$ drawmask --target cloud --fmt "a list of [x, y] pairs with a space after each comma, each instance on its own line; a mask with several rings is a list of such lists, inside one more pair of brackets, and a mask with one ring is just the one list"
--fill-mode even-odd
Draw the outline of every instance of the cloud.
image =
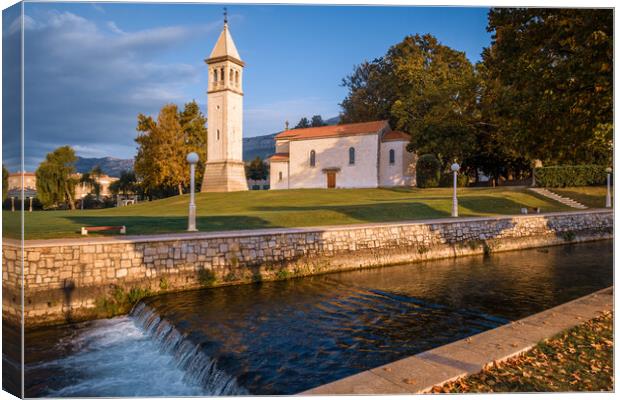
[[112, 21], [100, 24], [70, 12], [51, 11], [26, 17], [25, 32], [25, 138], [27, 150], [27, 170], [34, 170], [46, 153], [58, 146], [68, 144], [74, 147], [79, 155], [132, 157], [135, 150], [135, 126], [137, 113], [155, 114], [163, 104], [170, 102], [182, 103], [188, 100], [186, 95], [192, 87], [201, 83], [203, 68], [201, 59], [192, 64], [166, 61], [161, 61], [173, 50], [178, 50], [179, 45], [203, 36], [219, 27], [217, 23], [198, 26], [166, 26], [130, 32], [119, 27]]

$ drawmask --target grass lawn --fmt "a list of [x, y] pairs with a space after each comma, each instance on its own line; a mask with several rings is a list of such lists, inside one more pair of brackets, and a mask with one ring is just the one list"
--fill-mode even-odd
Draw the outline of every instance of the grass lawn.
[[[590, 186], [588, 187], [556, 188], [551, 188], [550, 190], [562, 196], [568, 197], [581, 203], [591, 208], [604, 208], [605, 206], [606, 190], [607, 192], [606, 186]], [[613, 197], [613, 190], [612, 195]]]
[[[339, 189], [335, 190], [319, 189], [222, 193], [201, 193], [196, 196], [198, 230], [207, 231], [348, 224], [449, 217], [451, 209], [451, 188], [415, 189]], [[25, 229], [26, 239], [38, 239], [68, 237], [77, 237], [81, 226], [104, 225], [127, 225], [127, 234], [153, 234], [185, 231], [187, 224], [187, 209], [189, 196], [185, 195], [118, 208], [78, 211], [39, 211], [25, 214]], [[518, 214], [521, 207], [540, 207], [543, 212], [572, 210], [556, 202], [536, 195], [523, 188], [460, 188], [459, 192], [459, 216], [484, 216]], [[19, 212], [3, 211], [3, 236], [19, 237], [12, 232], [18, 232], [19, 222]]]
[[445, 392], [488, 392], [595, 391], [613, 391], [613, 313], [607, 313], [602, 316], [573, 328], [542, 342], [538, 346], [526, 353], [477, 374], [472, 375], [433, 389], [434, 393]]

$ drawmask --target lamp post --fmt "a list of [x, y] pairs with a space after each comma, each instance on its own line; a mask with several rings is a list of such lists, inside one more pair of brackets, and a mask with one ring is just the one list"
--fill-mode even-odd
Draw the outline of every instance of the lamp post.
[[15, 197], [13, 196], [11, 196], [11, 211], [14, 212], [15, 210]]
[[33, 198], [31, 195], [29, 198], [29, 212], [32, 212], [33, 210]]
[[196, 224], [196, 216], [195, 193], [195, 168], [196, 164], [199, 160], [198, 153], [192, 152], [188, 154], [186, 158], [190, 165], [190, 200], [189, 209], [188, 230], [189, 232], [197, 231]]
[[608, 167], [606, 170], [607, 174], [607, 188], [606, 199], [606, 203], [605, 207], [607, 208], [611, 208], [612, 207], [611, 200], [611, 192], [610, 188], [611, 180], [611, 176], [612, 168]]
[[451, 165], [451, 169], [453, 172], [453, 192], [452, 213], [452, 217], [458, 217], [458, 210], [457, 189], [457, 173], [460, 168], [459, 164], [455, 162], [455, 163]]

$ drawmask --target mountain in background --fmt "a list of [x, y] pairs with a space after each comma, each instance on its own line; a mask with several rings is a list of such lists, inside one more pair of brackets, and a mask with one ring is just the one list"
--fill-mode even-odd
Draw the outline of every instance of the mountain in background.
[[133, 159], [122, 159], [113, 157], [93, 158], [85, 158], [77, 156], [78, 159], [75, 165], [77, 172], [82, 173], [89, 172], [94, 166], [98, 165], [104, 173], [112, 177], [119, 177], [122, 170], [132, 170], [134, 161]]
[[[77, 172], [82, 173], [89, 172], [94, 166], [99, 165], [104, 173], [112, 177], [119, 177], [122, 170], [133, 170], [134, 159], [122, 159], [114, 157], [92, 158], [79, 157], [75, 165]], [[243, 138], [243, 160], [248, 162], [254, 159], [258, 156], [264, 160], [275, 153], [275, 137], [279, 132], [270, 134], [246, 138]], [[336, 125], [339, 121], [339, 117], [334, 117], [324, 121], [329, 125]]]
[[[258, 156], [264, 160], [275, 153], [275, 137], [279, 132], [271, 134], [253, 137], [243, 138], [243, 160], [248, 162], [254, 159]], [[325, 120], [326, 125], [335, 125], [339, 123], [340, 119], [338, 116]]]

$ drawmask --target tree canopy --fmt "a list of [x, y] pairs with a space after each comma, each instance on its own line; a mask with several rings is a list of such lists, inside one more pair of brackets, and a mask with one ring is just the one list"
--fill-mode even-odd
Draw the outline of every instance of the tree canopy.
[[45, 208], [54, 207], [58, 206], [63, 203], [67, 204], [71, 210], [75, 209], [74, 197], [77, 180], [72, 176], [75, 172], [75, 163], [77, 160], [74, 150], [69, 146], [62, 146], [52, 152], [47, 154], [45, 159], [39, 166], [36, 171], [36, 176], [37, 196]]
[[262, 180], [267, 179], [268, 175], [268, 168], [266, 163], [258, 156], [250, 162], [246, 169], [247, 178], [255, 180]]
[[493, 33], [492, 44], [483, 54], [483, 61], [491, 90], [489, 94], [495, 107], [489, 109], [486, 116], [499, 130], [510, 147], [517, 148], [530, 160], [539, 159], [546, 163], [596, 163], [605, 164], [611, 161], [613, 128], [613, 11], [602, 9], [553, 9], [531, 8], [525, 9], [500, 8], [489, 11], [488, 31]]
[[189, 168], [186, 157], [189, 152], [196, 152], [199, 156], [200, 160], [196, 167], [197, 182], [201, 182], [201, 178], [204, 171], [204, 164], [206, 160], [207, 136], [206, 120], [195, 101], [186, 104], [183, 110], [179, 111], [175, 104], [166, 104], [160, 111], [156, 122], [152, 117], [139, 114], [137, 129], [140, 135], [135, 139], [139, 146], [134, 165], [135, 172], [146, 194], [150, 196], [160, 197], [170, 195], [174, 193], [181, 194], [189, 185]]
[[390, 48], [384, 56], [356, 66], [352, 74], [344, 78], [342, 83], [349, 91], [342, 103], [341, 123], [387, 119], [394, 129], [404, 130], [412, 136], [409, 150], [422, 154], [436, 154], [445, 169], [456, 159], [470, 173], [480, 170], [493, 177], [529, 173], [531, 164], [540, 159], [546, 164], [607, 164], [611, 162], [613, 138], [613, 11], [600, 9], [518, 9], [500, 8], [489, 11], [488, 30], [493, 34], [491, 46], [483, 51], [481, 62], [473, 66], [463, 53], [443, 45], [431, 35], [412, 35]]
[[8, 188], [9, 172], [3, 164], [2, 167], [2, 189], [3, 201], [7, 198], [8, 194]]

